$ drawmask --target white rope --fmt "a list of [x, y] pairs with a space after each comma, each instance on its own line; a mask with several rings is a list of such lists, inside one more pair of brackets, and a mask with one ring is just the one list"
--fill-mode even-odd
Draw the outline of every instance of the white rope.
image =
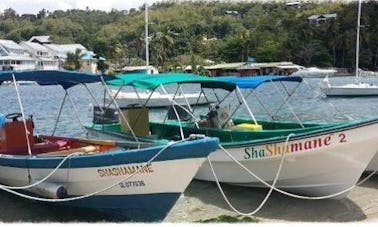
[[0, 189], [6, 188], [9, 189], [16, 189], [14, 190], [23, 189], [27, 189], [37, 185], [45, 181], [46, 180], [55, 173], [66, 160], [72, 156], [76, 155], [83, 154], [82, 152], [77, 152], [70, 154], [65, 157], [54, 169], [53, 171], [52, 171], [46, 176], [40, 180], [35, 182], [32, 184], [21, 186], [12, 186], [4, 185], [0, 184]]
[[22, 117], [25, 131], [25, 135], [28, 149], [28, 154], [30, 155], [32, 154], [31, 149], [30, 140], [29, 142], [29, 137], [30, 133], [27, 128], [25, 116], [21, 99], [19, 92], [17, 82], [14, 73], [12, 73], [13, 82], [14, 84], [17, 95], [18, 100], [21, 113], [22, 113]]
[[269, 191], [262, 202], [261, 203], [255, 210], [249, 213], [244, 213], [236, 209], [230, 202], [224, 192], [222, 188], [216, 175], [210, 160], [208, 156], [208, 161], [213, 175], [216, 181], [216, 183], [222, 195], [226, 202], [230, 207], [233, 210], [240, 215], [245, 216], [251, 216], [255, 214], [264, 206], [271, 194], [274, 188], [281, 172], [283, 164], [284, 157], [288, 149], [287, 145], [290, 138], [290, 137], [294, 135], [295, 134], [289, 134], [286, 139], [285, 145], [286, 149], [286, 150], [281, 153], [281, 158], [280, 162], [279, 167], [278, 169], [272, 185], [271, 184], [270, 189]]
[[19, 196], [24, 198], [38, 201], [49, 202], [59, 202], [72, 201], [87, 198], [103, 192], [108, 190], [126, 180], [127, 180], [135, 175], [141, 171], [146, 167], [151, 164], [151, 162], [157, 158], [161, 153], [170, 147], [176, 144], [192, 139], [192, 137], [186, 138], [188, 139], [172, 142], [173, 141], [170, 142], [165, 146], [156, 154], [141, 168], [137, 171], [127, 177], [122, 179], [111, 185], [102, 189], [85, 195], [74, 197], [59, 199], [53, 199], [31, 196], [11, 190], [11, 189], [4, 188], [0, 188], [1, 189], [8, 192]]

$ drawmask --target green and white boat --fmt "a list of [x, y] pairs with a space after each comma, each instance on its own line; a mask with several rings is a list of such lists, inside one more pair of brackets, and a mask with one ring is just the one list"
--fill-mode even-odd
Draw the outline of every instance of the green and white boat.
[[[180, 92], [185, 84], [195, 84], [200, 85], [201, 93], [206, 96], [215, 95], [218, 104], [211, 106], [208, 114], [197, 118], [198, 112], [189, 106], [173, 105], [171, 110], [164, 120], [144, 122], [135, 121], [129, 124], [130, 128], [147, 128], [141, 133], [132, 137], [158, 141], [163, 140], [179, 140], [187, 137], [191, 134], [203, 134], [220, 139], [221, 148], [209, 155], [209, 162], [204, 163], [194, 178], [209, 181], [215, 181], [212, 169], [220, 182], [250, 187], [266, 187], [273, 183], [280, 165], [282, 165], [276, 184], [278, 188], [302, 194], [316, 196], [326, 196], [335, 194], [338, 198], [348, 195], [348, 189], [355, 185], [371, 160], [377, 154], [378, 140], [378, 119], [355, 120], [343, 122], [324, 123], [285, 121], [260, 121], [256, 120], [244, 97], [240, 88], [255, 88], [265, 82], [281, 81], [302, 82], [301, 77], [268, 76], [249, 78], [226, 77], [217, 79], [181, 73], [167, 73], [155, 77], [121, 78], [108, 83], [119, 87], [130, 86], [148, 89], [153, 91], [159, 88], [166, 92], [165, 85], [176, 84]], [[121, 116], [121, 123], [97, 124], [88, 125], [87, 129], [98, 136], [114, 136], [130, 138], [129, 129], [122, 123], [122, 119], [128, 116]], [[244, 106], [250, 117], [235, 117], [237, 110]], [[139, 106], [140, 115], [134, 112], [135, 116], [144, 116], [148, 110]]]

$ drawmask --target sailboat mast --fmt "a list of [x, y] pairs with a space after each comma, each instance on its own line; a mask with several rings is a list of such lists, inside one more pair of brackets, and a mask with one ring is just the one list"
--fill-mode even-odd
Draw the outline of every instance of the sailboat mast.
[[145, 47], [146, 54], [145, 52], [146, 68], [146, 73], [149, 73], [149, 39], [148, 22], [148, 4], [147, 0], [145, 0], [145, 43], [146, 49]]
[[355, 78], [357, 83], [358, 83], [359, 69], [359, 53], [360, 35], [360, 29], [361, 9], [361, 4], [362, 0], [359, 0], [358, 9], [357, 27], [356, 47], [356, 74]]

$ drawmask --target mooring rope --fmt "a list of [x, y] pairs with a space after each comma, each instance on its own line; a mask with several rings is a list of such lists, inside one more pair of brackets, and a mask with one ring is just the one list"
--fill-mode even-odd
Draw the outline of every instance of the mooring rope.
[[216, 183], [222, 195], [226, 202], [230, 207], [233, 210], [240, 215], [245, 216], [251, 216], [255, 214], [264, 206], [271, 194], [274, 188], [281, 172], [283, 164], [284, 157], [288, 149], [287, 145], [291, 136], [295, 135], [293, 134], [289, 134], [286, 139], [285, 146], [286, 150], [281, 153], [281, 158], [278, 170], [274, 179], [273, 183], [270, 187], [270, 189], [264, 199], [258, 207], [253, 211], [249, 213], [244, 213], [236, 209], [230, 202], [224, 192], [215, 173], [214, 169], [212, 165], [209, 157], [207, 158], [213, 175], [216, 181]]
[[37, 185], [45, 181], [46, 180], [56, 172], [63, 164], [67, 159], [73, 156], [81, 154], [85, 154], [81, 152], [76, 152], [68, 155], [64, 158], [62, 160], [49, 174], [40, 180], [37, 181], [32, 184], [21, 186], [12, 186], [4, 185], [0, 184], [0, 189], [2, 189], [4, 188], [17, 190], [22, 189], [27, 189]]

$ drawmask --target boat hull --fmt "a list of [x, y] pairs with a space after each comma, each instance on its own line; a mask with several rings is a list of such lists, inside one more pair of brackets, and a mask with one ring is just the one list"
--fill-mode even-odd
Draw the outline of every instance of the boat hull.
[[378, 96], [378, 88], [377, 86], [373, 86], [366, 84], [361, 84], [357, 85], [351, 84], [350, 86], [346, 85], [342, 86], [337, 86], [325, 87], [321, 88], [323, 93], [327, 96], [346, 96], [344, 97], [351, 96], [355, 97], [362, 96]]
[[[156, 160], [146, 166], [146, 162], [160, 151], [164, 146], [125, 152], [119, 151], [107, 154], [75, 156], [71, 158], [49, 178], [45, 182], [64, 186], [68, 194], [63, 199], [81, 196], [95, 193], [94, 195], [76, 200], [56, 202], [60, 205], [82, 207], [101, 210], [124, 220], [139, 221], [159, 221], [163, 219], [189, 184], [208, 154], [217, 147], [217, 139], [205, 138], [174, 145], [161, 153]], [[2, 185], [17, 186], [29, 185], [29, 174], [34, 182], [44, 178], [61, 162], [63, 157], [24, 156], [2, 155], [0, 159], [0, 181]], [[33, 189], [32, 194], [39, 197], [47, 197], [37, 193]], [[24, 163], [28, 163], [27, 168]]]
[[377, 171], [375, 174], [378, 174], [378, 170], [377, 172], [378, 168], [378, 153], [377, 153], [372, 160], [371, 160], [366, 169], [367, 172], [372, 172]]
[[[288, 191], [305, 195], [318, 196], [325, 196], [337, 193], [355, 185], [368, 164], [376, 154], [378, 149], [378, 139], [376, 133], [378, 126], [378, 122], [371, 122], [361, 125], [360, 124], [324, 132], [306, 135], [298, 138], [294, 136], [288, 143], [288, 151], [285, 155], [282, 168], [276, 185], [277, 187]], [[224, 146], [230, 153], [247, 168], [265, 181], [271, 184], [275, 177], [278, 170], [281, 159], [281, 153], [285, 149], [285, 141], [282, 140], [278, 141], [273, 140], [264, 144], [251, 144], [240, 146]], [[245, 171], [220, 149], [209, 156], [216, 174], [220, 182], [251, 187], [265, 187], [260, 181]], [[214, 181], [214, 177], [211, 171], [209, 163], [205, 162], [200, 169], [195, 177], [196, 179], [210, 181]], [[348, 194], [344, 193], [336, 198], [340, 198]]]

